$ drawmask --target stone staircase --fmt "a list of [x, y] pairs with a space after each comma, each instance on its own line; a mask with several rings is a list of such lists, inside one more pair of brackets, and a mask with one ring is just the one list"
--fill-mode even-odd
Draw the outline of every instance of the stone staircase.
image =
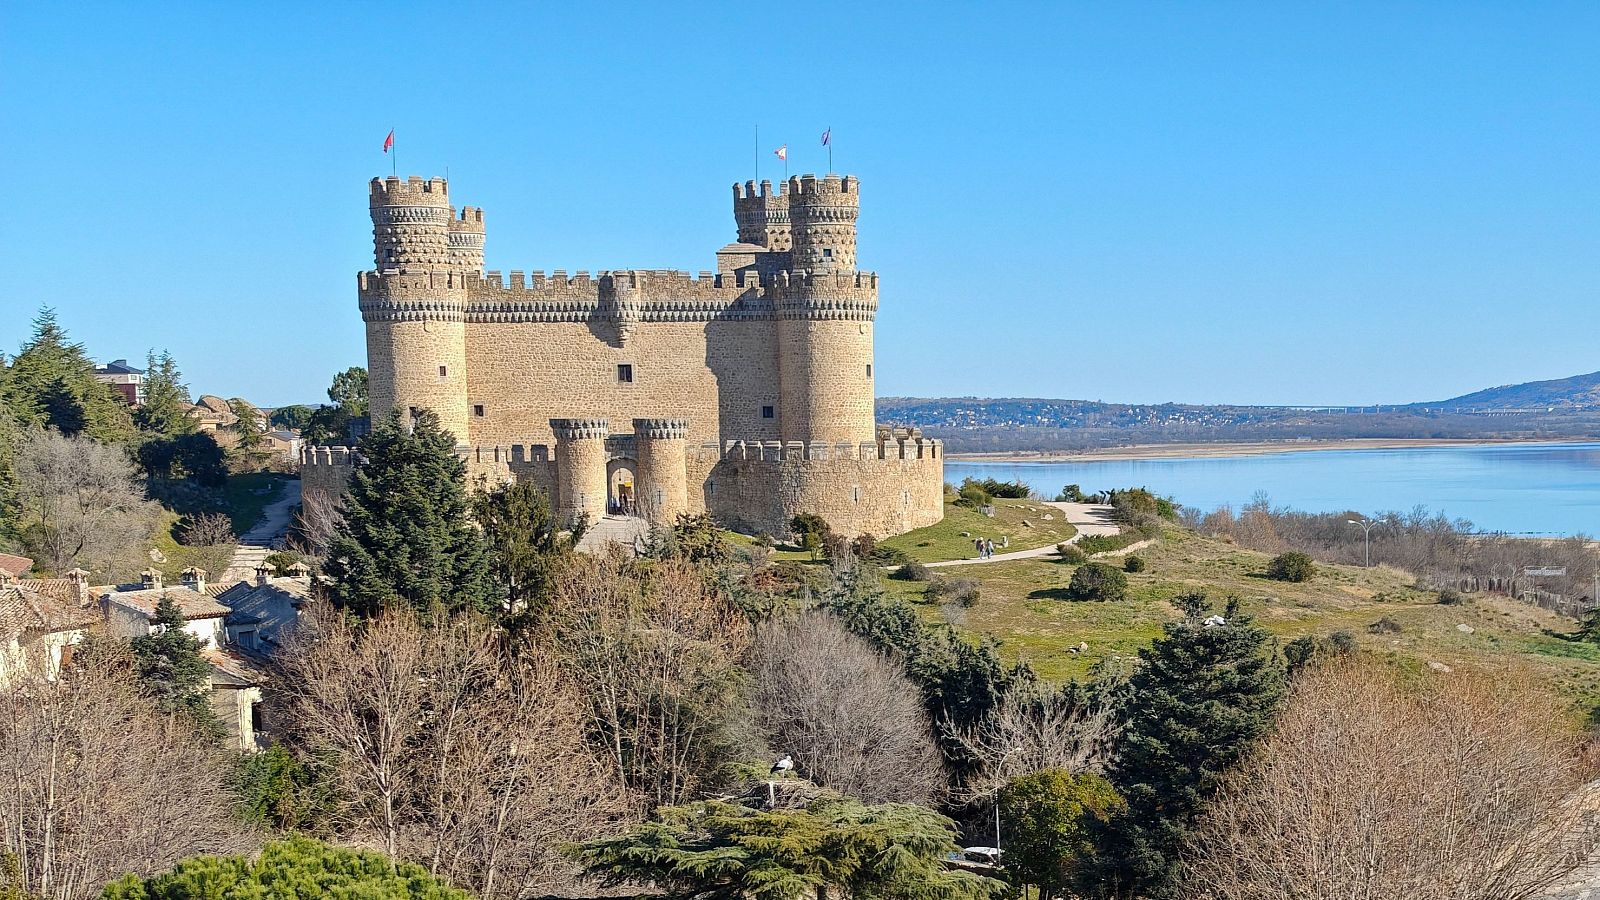
[[279, 496], [263, 510], [262, 517], [249, 529], [240, 536], [235, 552], [228, 568], [214, 583], [224, 584], [253, 579], [256, 568], [275, 550], [280, 548], [290, 525], [293, 508], [300, 503], [301, 485], [298, 480], [288, 480], [283, 482]]

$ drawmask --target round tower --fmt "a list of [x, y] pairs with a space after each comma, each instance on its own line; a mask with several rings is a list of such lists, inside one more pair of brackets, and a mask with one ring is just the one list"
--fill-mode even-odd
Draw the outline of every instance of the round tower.
[[636, 495], [642, 512], [653, 524], [670, 525], [678, 515], [688, 511], [686, 454], [689, 420], [684, 418], [634, 418], [633, 423], [638, 469], [638, 490]]
[[358, 284], [360, 306], [367, 333], [370, 412], [376, 420], [398, 408], [406, 421], [423, 409], [432, 410], [461, 445], [469, 442], [465, 320], [467, 294], [464, 275], [452, 272], [449, 234], [453, 218], [444, 179], [372, 179], [369, 189], [369, 206], [373, 223], [376, 271], [361, 274]]
[[856, 257], [856, 222], [859, 212], [859, 181], [851, 177], [830, 174], [821, 179], [809, 174], [790, 179], [787, 194], [787, 210], [792, 249], [792, 270], [816, 272], [854, 272]]
[[742, 185], [734, 184], [734, 209], [739, 242], [766, 247], [774, 251], [789, 251], [791, 244], [791, 229], [788, 205], [787, 185], [781, 183], [778, 194], [773, 194], [771, 181], [762, 181], [758, 189], [755, 181], [751, 180]]
[[449, 263], [453, 268], [479, 272], [483, 271], [485, 234], [483, 213], [480, 208], [463, 206], [458, 217], [453, 217], [449, 220], [448, 233]]
[[792, 270], [773, 284], [779, 319], [780, 438], [785, 441], [865, 442], [875, 438], [873, 367], [873, 328], [877, 304], [877, 276], [856, 272], [856, 221], [859, 209], [859, 180], [830, 174], [821, 180], [812, 175], [790, 179], [787, 196], [792, 242]]
[[597, 523], [606, 513], [608, 496], [606, 439], [609, 434], [609, 421], [602, 418], [550, 419], [550, 424], [555, 437], [555, 461], [557, 489], [557, 513], [563, 522], [569, 524], [586, 515], [589, 524]]

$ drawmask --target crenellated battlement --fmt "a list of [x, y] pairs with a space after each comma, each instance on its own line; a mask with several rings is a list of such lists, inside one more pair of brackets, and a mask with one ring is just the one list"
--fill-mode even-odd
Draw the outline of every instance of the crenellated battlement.
[[406, 205], [449, 206], [447, 179], [437, 177], [425, 179], [418, 176], [409, 176], [403, 180], [396, 176], [384, 178], [372, 178], [369, 183], [369, 204], [374, 207], [388, 205]]
[[818, 199], [826, 199], [858, 205], [859, 201], [859, 180], [850, 175], [829, 174], [821, 177], [811, 174], [790, 177], [787, 188], [791, 207], [798, 204], [813, 202]]

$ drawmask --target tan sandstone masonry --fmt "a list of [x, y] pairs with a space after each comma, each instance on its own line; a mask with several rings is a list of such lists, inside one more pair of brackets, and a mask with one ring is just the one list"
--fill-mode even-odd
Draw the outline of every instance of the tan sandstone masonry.
[[[938, 519], [942, 512], [942, 452], [913, 432], [880, 435], [873, 419], [873, 328], [878, 302], [878, 276], [855, 270], [859, 180], [832, 174], [733, 186], [737, 241], [717, 251], [717, 271], [484, 272], [485, 214], [477, 207], [452, 208], [444, 179], [374, 179], [369, 188], [375, 267], [358, 278], [359, 305], [367, 327], [372, 414], [432, 409], [454, 436], [475, 477], [535, 480], [568, 515], [603, 513], [628, 468], [635, 481], [641, 508], [710, 510], [731, 523], [781, 534], [794, 512], [819, 512], [844, 531], [887, 534]], [[350, 460], [311, 449], [304, 464], [311, 482], [340, 483], [339, 467]], [[630, 423], [637, 434], [611, 434], [610, 423]], [[748, 447], [785, 448], [751, 455]]]

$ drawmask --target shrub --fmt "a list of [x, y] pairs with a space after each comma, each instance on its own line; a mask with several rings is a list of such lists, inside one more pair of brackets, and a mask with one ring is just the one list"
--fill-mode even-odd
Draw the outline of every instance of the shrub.
[[869, 533], [863, 533], [853, 540], [851, 547], [857, 558], [865, 560], [870, 559], [874, 556], [877, 548], [877, 538]]
[[1307, 554], [1295, 551], [1279, 554], [1269, 563], [1266, 574], [1270, 579], [1299, 583], [1310, 581], [1316, 572], [1312, 559]]
[[1438, 592], [1438, 603], [1445, 605], [1460, 605], [1466, 602], [1467, 597], [1458, 590], [1451, 588], [1444, 588]]
[[934, 579], [925, 590], [925, 598], [935, 601], [953, 601], [964, 607], [974, 607], [979, 600], [980, 588], [979, 582], [970, 578], [958, 579]]
[[1020, 480], [1014, 481], [1001, 481], [991, 478], [987, 478], [980, 481], [969, 479], [964, 483], [973, 483], [977, 485], [987, 494], [992, 497], [1012, 499], [1025, 499], [1031, 495], [1031, 488]]
[[1087, 502], [1087, 498], [1082, 491], [1080, 485], [1076, 484], [1067, 484], [1055, 498], [1056, 502], [1073, 502], [1078, 503]]
[[1090, 555], [1124, 549], [1142, 539], [1141, 534], [1129, 532], [1112, 535], [1086, 535], [1077, 540], [1077, 545], [1085, 554]]
[[1114, 601], [1125, 599], [1127, 579], [1125, 574], [1112, 566], [1101, 563], [1090, 562], [1083, 565], [1074, 571], [1068, 587], [1068, 596], [1075, 600]]
[[1299, 637], [1285, 645], [1283, 651], [1289, 674], [1294, 674], [1315, 659], [1351, 655], [1357, 648], [1355, 636], [1347, 630], [1338, 630], [1324, 638], [1308, 635]]
[[763, 532], [753, 537], [753, 543], [757, 546], [766, 549], [773, 549], [776, 545], [776, 541], [773, 535]]
[[1125, 558], [1123, 566], [1124, 570], [1129, 573], [1136, 573], [1143, 572], [1146, 568], [1146, 563], [1144, 559], [1136, 555], [1130, 555]]
[[834, 532], [828, 532], [822, 536], [821, 550], [828, 559], [839, 559], [852, 555], [854, 544], [848, 537]]
[[1330, 634], [1328, 640], [1333, 649], [1342, 655], [1352, 654], [1357, 648], [1355, 635], [1347, 629], [1341, 629]]
[[934, 576], [932, 572], [927, 566], [920, 562], [913, 560], [901, 565], [889, 576], [897, 580], [924, 582], [932, 580]]
[[185, 546], [214, 546], [237, 543], [229, 517], [225, 514], [212, 512], [193, 515], [184, 518], [180, 524], [178, 538]]
[[791, 528], [802, 547], [806, 545], [806, 536], [813, 534], [817, 536], [816, 544], [820, 547], [823, 537], [831, 533], [832, 529], [828, 522], [820, 516], [812, 513], [803, 513], [795, 515], [791, 522]]
[[957, 505], [975, 509], [992, 504], [992, 496], [985, 490], [981, 484], [969, 478], [963, 482], [958, 492], [958, 498], [955, 502]]
[[875, 548], [871, 556], [873, 562], [885, 567], [900, 566], [913, 561], [907, 552], [899, 548], [880, 545]]
[[1393, 634], [1402, 632], [1403, 628], [1398, 622], [1387, 616], [1384, 616], [1369, 625], [1367, 630], [1372, 634]]
[[1072, 564], [1080, 564], [1086, 561], [1087, 557], [1083, 550], [1074, 544], [1068, 543], [1062, 543], [1057, 545], [1056, 549], [1062, 561]]

